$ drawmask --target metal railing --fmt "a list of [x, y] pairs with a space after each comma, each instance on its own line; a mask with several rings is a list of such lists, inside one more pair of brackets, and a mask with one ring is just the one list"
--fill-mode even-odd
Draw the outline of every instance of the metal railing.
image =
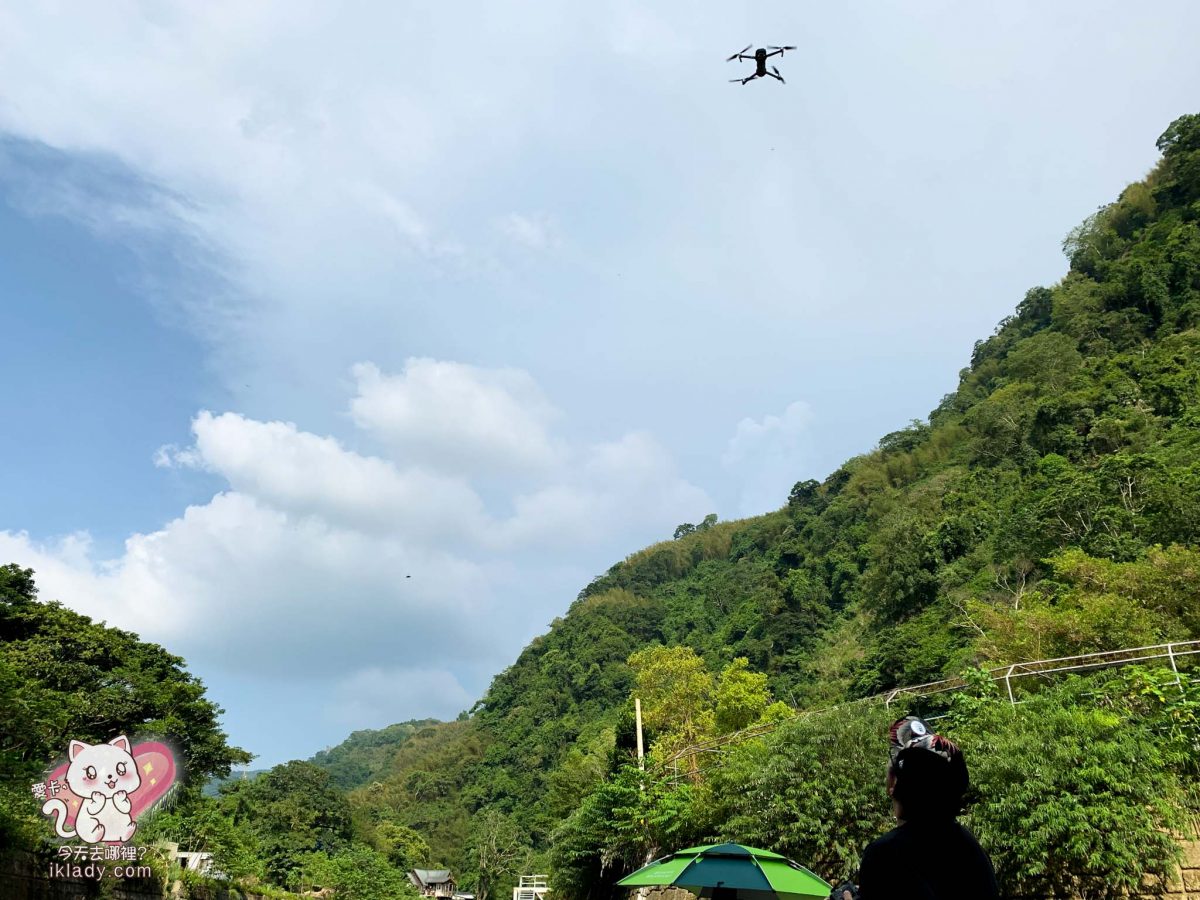
[[[1030, 677], [1048, 677], [1141, 663], [1151, 663], [1166, 660], [1175, 675], [1175, 683], [1181, 687], [1183, 683], [1178, 664], [1180, 659], [1200, 655], [1200, 639], [1008, 664], [986, 670], [989, 680], [996, 684], [1003, 681], [1009, 702], [1015, 706], [1018, 702], [1012, 690], [1012, 681]], [[760, 724], [686, 747], [658, 763], [655, 767], [669, 782], [679, 782], [699, 772], [693, 767], [691, 773], [678, 771], [682, 760], [695, 761], [697, 757], [719, 755], [730, 745], [765, 735], [785, 723], [859, 704], [882, 701], [886, 708], [901, 697], [924, 697], [961, 690], [968, 686], [964, 678], [958, 677], [897, 688], [873, 695], [829, 706], [800, 712], [783, 720]], [[698, 771], [710, 769], [713, 765], [704, 765]]]
[[519, 883], [513, 890], [513, 900], [544, 900], [548, 892], [548, 875], [525, 875], [519, 877]]
[[[1155, 645], [1010, 664], [988, 670], [989, 678], [994, 682], [1004, 681], [1010, 702], [1015, 703], [1011, 685], [1014, 678], [1078, 672], [1167, 659], [1179, 683], [1178, 658], [1200, 654], [1200, 640]], [[899, 688], [867, 699], [883, 699], [888, 707], [900, 695], [925, 696], [961, 689], [967, 685], [962, 678], [954, 678], [913, 686]]]

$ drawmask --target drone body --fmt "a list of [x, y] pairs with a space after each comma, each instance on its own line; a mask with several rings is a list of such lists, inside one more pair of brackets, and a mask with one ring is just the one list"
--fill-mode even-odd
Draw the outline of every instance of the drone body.
[[758, 48], [751, 57], [745, 53], [754, 45], [749, 45], [726, 59], [727, 61], [740, 60], [753, 60], [756, 64], [756, 71], [748, 77], [731, 79], [731, 82], [739, 82], [744, 85], [753, 79], [769, 76], [781, 82], [786, 83], [777, 68], [773, 66], [768, 70], [766, 61], [769, 57], [780, 55], [789, 50], [795, 50], [796, 46], [774, 46], [766, 48]]

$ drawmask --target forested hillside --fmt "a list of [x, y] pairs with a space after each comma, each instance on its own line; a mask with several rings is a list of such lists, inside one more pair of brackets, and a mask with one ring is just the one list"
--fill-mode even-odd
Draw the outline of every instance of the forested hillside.
[[435, 719], [423, 719], [394, 724], [381, 729], [367, 729], [354, 732], [344, 741], [336, 746], [319, 752], [310, 761], [329, 772], [331, 784], [342, 790], [350, 790], [369, 782], [388, 766], [405, 742], [414, 735], [437, 723]]
[[882, 438], [874, 451], [849, 461], [823, 481], [798, 482], [781, 511], [745, 521], [713, 524], [634, 554], [588, 585], [566, 615], [496, 678], [471, 720], [488, 739], [484, 765], [463, 772], [464, 794], [475, 807], [503, 814], [534, 853], [552, 845], [561, 816], [582, 804], [632, 747], [628, 703], [634, 682], [629, 655], [651, 644], [690, 646], [715, 674], [741, 656], [766, 676], [775, 699], [808, 708], [963, 671], [977, 665], [1200, 637], [1200, 317], [1200, 116], [1178, 119], [1157, 142], [1164, 158], [1152, 173], [1072, 231], [1064, 243], [1070, 271], [1055, 287], [1032, 289], [990, 338], [977, 342], [955, 392], [942, 399], [926, 420]]
[[[441, 724], [412, 722], [354, 736], [343, 746], [179, 806], [158, 827], [206, 839], [228, 871], [296, 887], [367, 865], [446, 865], [483, 900], [502, 895], [517, 874], [550, 869], [561, 897], [605, 897], [616, 879], [659, 849], [709, 838], [736, 838], [793, 855], [831, 880], [846, 876], [864, 842], [887, 825], [882, 785], [883, 729], [896, 712], [865, 703], [796, 719], [794, 714], [873, 695], [888, 688], [964, 673], [971, 687], [934, 710], [971, 758], [977, 794], [970, 821], [995, 857], [1006, 891], [1025, 895], [1113, 897], [1150, 874], [1168, 877], [1200, 807], [1200, 691], [1166, 671], [1132, 669], [1039, 686], [1014, 710], [978, 671], [989, 665], [1200, 637], [1200, 114], [1176, 120], [1159, 139], [1160, 164], [1066, 236], [1069, 271], [1057, 285], [1031, 289], [989, 338], [976, 344], [954, 390], [928, 414], [819, 481], [799, 481], [775, 513], [740, 521], [681, 526], [675, 538], [634, 553], [586, 586], [567, 612], [500, 674], [466, 720]], [[763, 738], [737, 743], [715, 768], [680, 752], [695, 741], [787, 719]], [[634, 693], [645, 702], [652, 774], [632, 768]], [[218, 753], [198, 771], [220, 771], [237, 756], [217, 741]], [[12, 662], [0, 672], [0, 702], [9, 703]]]
[[1152, 173], [1072, 231], [1063, 244], [1071, 267], [1059, 285], [1032, 289], [991, 337], [976, 344], [955, 392], [942, 399], [927, 420], [882, 438], [874, 451], [849, 461], [822, 482], [799, 482], [779, 513], [711, 526], [633, 554], [586, 587], [568, 613], [496, 678], [474, 718], [491, 739], [485, 766], [473, 781], [479, 802], [514, 815], [535, 847], [545, 847], [559, 808], [568, 808], [629, 726], [621, 717], [633, 683], [629, 654], [653, 643], [693, 647], [714, 672], [740, 656], [766, 675], [775, 697], [802, 708], [945, 676], [991, 660], [1033, 659], [1200, 635], [1200, 331], [1200, 115], [1173, 122], [1157, 143], [1164, 157]]

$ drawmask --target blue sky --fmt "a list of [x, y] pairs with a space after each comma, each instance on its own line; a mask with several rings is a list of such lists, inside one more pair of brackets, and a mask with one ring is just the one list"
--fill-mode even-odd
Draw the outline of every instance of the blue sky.
[[[471, 10], [405, 4], [199, 3], [156, 8], [132, 1], [99, 7], [0, 6], [0, 295], [3, 313], [0, 556], [36, 568], [43, 594], [169, 646], [209, 685], [234, 740], [270, 764], [333, 744], [352, 729], [465, 709], [591, 578], [625, 555], [712, 511], [726, 520], [779, 507], [795, 480], [819, 477], [938, 404], [971, 352], [1032, 286], [1062, 277], [1061, 239], [1071, 227], [1154, 165], [1156, 136], [1200, 97], [1200, 8], [1189, 2], [1010, 3], [988, 11], [940, 1], [803, 7], [770, 1], [744, 11], [681, 3], [490, 4]], [[723, 58], [749, 42], [798, 44], [778, 65], [789, 83], [728, 84], [740, 68]]]

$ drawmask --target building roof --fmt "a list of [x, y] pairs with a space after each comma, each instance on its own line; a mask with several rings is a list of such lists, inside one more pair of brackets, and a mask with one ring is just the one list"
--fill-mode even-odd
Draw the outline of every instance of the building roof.
[[437, 870], [415, 869], [410, 872], [410, 879], [415, 884], [419, 886], [430, 886], [452, 882], [451, 874], [449, 870]]

